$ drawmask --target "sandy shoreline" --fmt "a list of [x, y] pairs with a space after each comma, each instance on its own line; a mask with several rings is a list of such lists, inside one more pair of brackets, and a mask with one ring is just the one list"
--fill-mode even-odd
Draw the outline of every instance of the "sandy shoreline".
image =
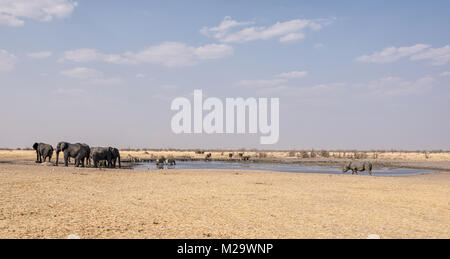
[[0, 238], [65, 238], [72, 233], [84, 238], [365, 238], [370, 234], [377, 234], [384, 238], [450, 238], [450, 173], [444, 172], [417, 176], [399, 177], [376, 177], [341, 175], [320, 175], [227, 170], [176, 170], [152, 171], [83, 169], [46, 166], [29, 163], [8, 163], [2, 162], [0, 169]]

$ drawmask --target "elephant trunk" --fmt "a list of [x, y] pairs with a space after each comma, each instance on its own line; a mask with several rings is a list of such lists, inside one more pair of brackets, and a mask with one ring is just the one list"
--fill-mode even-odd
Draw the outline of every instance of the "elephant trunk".
[[57, 149], [56, 154], [56, 166], [58, 166], [59, 162], [59, 156], [60, 150]]
[[119, 154], [118, 158], [119, 168], [121, 168], [121, 159]]

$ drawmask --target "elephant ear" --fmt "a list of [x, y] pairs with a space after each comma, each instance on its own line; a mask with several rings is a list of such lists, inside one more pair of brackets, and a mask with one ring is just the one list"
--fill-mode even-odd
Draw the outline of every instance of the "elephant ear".
[[33, 148], [35, 150], [37, 150], [38, 147], [38, 143], [34, 143]]

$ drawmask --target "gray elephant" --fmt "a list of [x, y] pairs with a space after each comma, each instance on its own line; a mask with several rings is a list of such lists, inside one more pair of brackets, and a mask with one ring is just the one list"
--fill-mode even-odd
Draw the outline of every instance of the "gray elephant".
[[164, 169], [165, 163], [166, 165], [166, 161], [165, 157], [160, 157], [160, 158], [156, 160], [156, 163], [157, 169]]
[[115, 168], [116, 168], [116, 163], [118, 159], [118, 163], [120, 169], [121, 167], [121, 162], [120, 153], [118, 149], [116, 148], [112, 148], [112, 167]]
[[102, 161], [107, 161], [107, 163], [108, 167], [112, 167], [113, 151], [114, 149], [111, 147], [93, 147], [91, 150], [91, 154], [90, 158], [92, 159], [95, 168], [98, 168], [99, 162]]
[[64, 152], [64, 158], [65, 166], [67, 167], [69, 162], [69, 158], [71, 157], [75, 159], [75, 166], [78, 167], [80, 166], [85, 167], [85, 160], [87, 161], [89, 158], [91, 150], [90, 149], [88, 145], [79, 143], [73, 144], [65, 142], [61, 142], [57, 144], [56, 156], [57, 154], [56, 162], [56, 166], [58, 166], [59, 162], [59, 154], [60, 152]]
[[[86, 149], [88, 153], [86, 157], [83, 159], [85, 164], [87, 165], [89, 162], [90, 155], [91, 151], [91, 147], [90, 149], [89, 145], [82, 143], [77, 143], [79, 144]], [[70, 159], [69, 157], [69, 161], [70, 163]]]
[[169, 166], [172, 167], [176, 166], [176, 162], [175, 159], [171, 158], [170, 158], [166, 160], [166, 163], [169, 168]]
[[34, 143], [33, 148], [35, 151], [36, 149], [37, 160], [36, 158], [36, 163], [40, 163], [45, 162], [47, 158], [50, 163], [53, 153], [54, 150], [52, 146], [48, 144], [42, 143]]
[[360, 172], [367, 171], [369, 175], [372, 175], [372, 167], [373, 167], [372, 163], [368, 162], [354, 161], [350, 161], [352, 162], [349, 162], [345, 165], [344, 166], [342, 170], [344, 173], [350, 170], [352, 170], [352, 174], [358, 174], [358, 170]]

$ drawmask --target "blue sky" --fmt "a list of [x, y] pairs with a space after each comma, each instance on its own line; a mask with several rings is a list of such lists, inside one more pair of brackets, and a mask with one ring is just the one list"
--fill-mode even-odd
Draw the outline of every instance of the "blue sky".
[[[0, 0], [0, 112], [3, 122], [0, 131], [0, 147], [25, 147], [37, 140], [54, 144], [61, 140], [122, 147], [185, 148], [218, 148], [321, 149], [450, 149], [450, 36], [448, 32], [450, 5], [448, 1], [164, 1], [49, 0], [44, 1]], [[171, 100], [179, 96], [190, 96], [194, 89], [202, 89], [207, 96], [225, 97], [280, 97], [280, 141], [276, 146], [260, 146], [258, 135], [175, 135], [170, 130]]]

